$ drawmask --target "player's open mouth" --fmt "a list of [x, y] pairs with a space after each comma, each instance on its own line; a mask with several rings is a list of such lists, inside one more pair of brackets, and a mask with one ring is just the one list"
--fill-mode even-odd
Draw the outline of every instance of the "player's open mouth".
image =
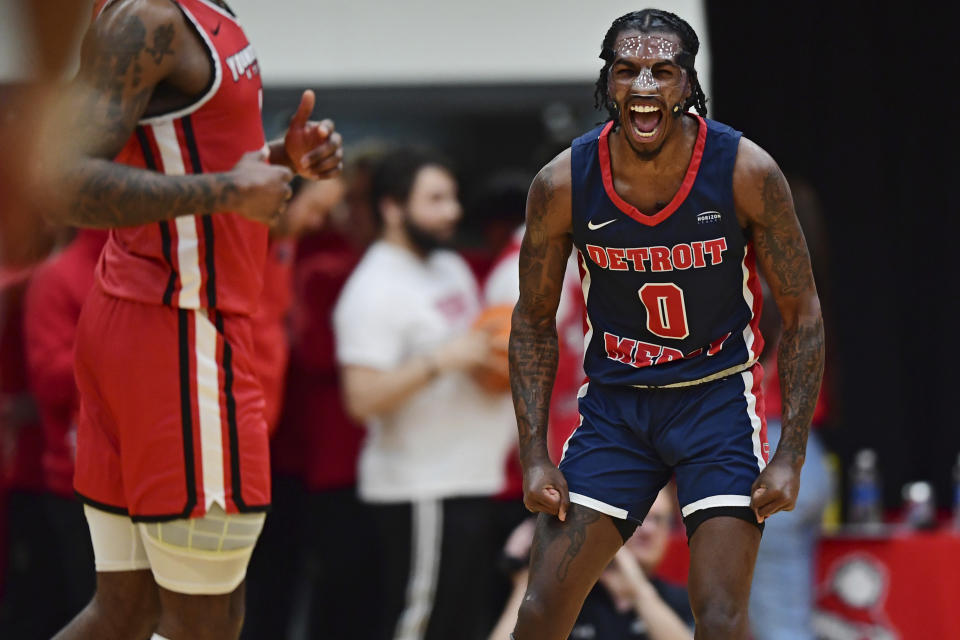
[[662, 117], [662, 113], [659, 107], [648, 104], [635, 104], [629, 107], [630, 112], [629, 117], [635, 135], [642, 140], [648, 140], [654, 138], [658, 133]]

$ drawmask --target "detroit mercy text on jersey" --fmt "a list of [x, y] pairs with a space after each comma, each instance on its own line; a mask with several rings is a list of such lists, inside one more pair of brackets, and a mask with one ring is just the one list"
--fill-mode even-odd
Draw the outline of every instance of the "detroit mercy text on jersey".
[[613, 125], [610, 121], [575, 140], [572, 145], [572, 187], [573, 241], [579, 251], [586, 316], [584, 370], [590, 380], [603, 384], [647, 386], [674, 386], [698, 383], [746, 369], [756, 362], [763, 345], [758, 326], [761, 303], [760, 286], [755, 267], [754, 251], [735, 214], [732, 189], [733, 170], [741, 133], [722, 124], [698, 117], [699, 131], [691, 161], [679, 191], [665, 208], [655, 215], [646, 215], [619, 197], [614, 188], [608, 140]]
[[[112, 230], [98, 268], [98, 280], [109, 295], [129, 300], [191, 309], [210, 308], [224, 312], [249, 314], [256, 309], [262, 284], [268, 228], [229, 211], [207, 215], [185, 215], [172, 220]], [[185, 108], [141, 120], [123, 150], [116, 156], [115, 162], [172, 175], [230, 171], [244, 153], [261, 149], [265, 144], [261, 113], [262, 85], [255, 53], [234, 15], [209, 0], [177, 0], [177, 5], [200, 38], [209, 57], [212, 69], [211, 83], [202, 96]], [[107, 1], [101, 12], [113, 3]]]

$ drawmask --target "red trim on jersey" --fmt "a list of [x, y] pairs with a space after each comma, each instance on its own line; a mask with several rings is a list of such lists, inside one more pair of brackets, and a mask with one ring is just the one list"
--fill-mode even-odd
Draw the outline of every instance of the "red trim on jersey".
[[747, 282], [747, 286], [753, 297], [753, 303], [751, 309], [752, 317], [749, 324], [751, 330], [754, 336], [754, 342], [751, 351], [753, 356], [759, 358], [764, 346], [764, 340], [760, 330], [760, 319], [763, 301], [762, 290], [756, 266], [756, 257], [752, 242], [748, 243], [745, 261], [745, 265], [749, 274]]
[[584, 301], [582, 317], [582, 328], [584, 337], [585, 339], [589, 328], [587, 310], [587, 301], [583, 295], [583, 281], [586, 274], [585, 261], [583, 254], [578, 249], [578, 257], [577, 264], [581, 285], [581, 296], [584, 297]]
[[759, 436], [760, 440], [761, 453], [765, 463], [769, 463], [769, 446], [767, 436], [767, 428], [766, 411], [762, 385], [764, 373], [762, 366], [758, 362], [752, 369], [752, 373], [753, 383], [751, 391], [756, 401], [755, 410], [761, 422], [761, 427]]
[[604, 188], [611, 201], [623, 212], [635, 220], [647, 226], [654, 226], [665, 220], [677, 210], [689, 194], [696, 179], [703, 155], [707, 131], [707, 124], [701, 116], [695, 115], [699, 125], [697, 138], [689, 165], [681, 186], [669, 204], [657, 214], [653, 215], [644, 214], [635, 207], [621, 198], [615, 189], [613, 180], [608, 138], [614, 124], [611, 120], [601, 132], [599, 138], [599, 157]]
[[[162, 173], [166, 173], [162, 158], [153, 128], [152, 126], [141, 126], [137, 126], [137, 133], [138, 137], [141, 141], [141, 151], [145, 153], [143, 160], [145, 168]], [[144, 140], [146, 144], [146, 149], [142, 149]], [[148, 159], [146, 152], [150, 154]], [[142, 139], [139, 137], [142, 132]]]

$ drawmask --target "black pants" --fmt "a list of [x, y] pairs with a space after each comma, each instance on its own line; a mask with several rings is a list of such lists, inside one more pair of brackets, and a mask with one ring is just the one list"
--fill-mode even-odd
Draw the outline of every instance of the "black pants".
[[95, 587], [95, 572], [92, 546], [82, 506], [77, 500], [48, 494], [25, 492], [12, 492], [8, 497], [7, 511], [8, 541], [5, 595], [0, 607], [0, 638], [7, 640], [47, 640], [69, 622], [92, 598]]
[[486, 638], [502, 608], [507, 592], [507, 584], [497, 570], [497, 561], [508, 533], [524, 514], [517, 504], [476, 497], [427, 500], [409, 503], [371, 505], [377, 525], [383, 560], [380, 576], [384, 586], [383, 610], [386, 623], [381, 640], [450, 640], [478, 640]]
[[358, 500], [353, 488], [319, 492], [307, 492], [300, 481], [289, 477], [275, 477], [273, 481], [273, 505], [255, 550], [247, 573], [246, 614], [242, 638], [246, 640], [283, 640], [301, 630], [308, 639], [339, 640], [374, 640], [379, 637], [383, 621], [379, 615], [380, 585], [376, 578], [379, 561], [379, 551], [369, 509]]

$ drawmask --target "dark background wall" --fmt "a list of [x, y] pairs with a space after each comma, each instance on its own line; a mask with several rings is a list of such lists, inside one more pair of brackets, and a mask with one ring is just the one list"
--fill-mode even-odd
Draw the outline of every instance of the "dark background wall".
[[957, 81], [957, 35], [937, 4], [922, 3], [768, 2], [707, 2], [713, 60], [714, 116], [738, 128], [769, 151], [793, 179], [806, 179], [820, 197], [829, 258], [820, 277], [829, 332], [828, 361], [839, 402], [832, 427], [823, 433], [847, 464], [853, 450], [869, 445], [878, 451], [888, 507], [898, 505], [902, 483], [917, 479], [933, 480], [940, 507], [950, 505], [950, 470], [960, 451], [960, 382], [958, 324], [960, 309], [960, 207], [955, 196], [959, 174], [955, 148], [958, 142], [957, 109], [951, 97]]

